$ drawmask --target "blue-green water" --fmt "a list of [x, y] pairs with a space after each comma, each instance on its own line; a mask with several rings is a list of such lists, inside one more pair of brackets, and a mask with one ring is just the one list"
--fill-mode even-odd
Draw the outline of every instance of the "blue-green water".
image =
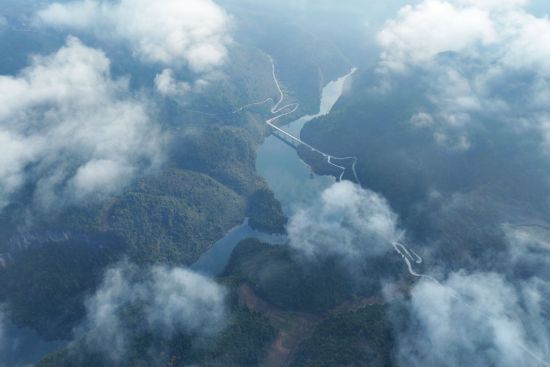
[[284, 244], [287, 240], [285, 235], [272, 235], [254, 230], [248, 225], [248, 221], [245, 221], [243, 224], [232, 229], [225, 237], [214, 243], [212, 247], [199, 258], [199, 260], [192, 265], [191, 269], [208, 276], [215, 276], [220, 274], [225, 268], [229, 260], [234, 249], [238, 243], [247, 238], [254, 238], [266, 243], [277, 244]]
[[4, 341], [0, 347], [0, 366], [4, 367], [27, 367], [32, 366], [45, 355], [65, 345], [66, 341], [59, 341], [49, 342], [42, 339], [40, 335], [32, 330], [24, 328], [18, 328], [10, 322], [5, 321], [3, 324]]
[[[256, 164], [257, 171], [266, 181], [275, 194], [276, 198], [280, 201], [287, 216], [291, 216], [298, 208], [316, 200], [325, 189], [335, 182], [334, 177], [320, 176], [314, 175], [309, 167], [300, 158], [295, 149], [273, 136], [269, 136], [259, 149]], [[286, 237], [265, 234], [254, 230], [246, 222], [231, 231], [223, 238], [215, 243], [191, 268], [206, 275], [217, 275], [225, 268], [233, 250], [239, 242], [247, 238], [256, 238], [268, 243], [281, 244], [286, 242]], [[351, 73], [328, 84], [323, 90], [319, 114], [311, 116], [304, 116], [285, 126], [285, 130], [298, 137], [304, 125], [315, 118], [329, 113], [334, 105], [343, 93], [345, 82]]]
[[[291, 216], [297, 209], [315, 201], [324, 190], [336, 181], [333, 177], [315, 175], [310, 168], [299, 157], [295, 149], [284, 143], [275, 136], [269, 136], [259, 150], [256, 163], [257, 172], [265, 179], [277, 198], [281, 203], [286, 216]], [[353, 69], [349, 74], [335, 81], [331, 82], [323, 89], [320, 107], [320, 112], [316, 115], [306, 115], [285, 126], [284, 129], [295, 136], [299, 137], [303, 126], [308, 122], [318, 117], [328, 114], [343, 93], [346, 80], [354, 71]]]

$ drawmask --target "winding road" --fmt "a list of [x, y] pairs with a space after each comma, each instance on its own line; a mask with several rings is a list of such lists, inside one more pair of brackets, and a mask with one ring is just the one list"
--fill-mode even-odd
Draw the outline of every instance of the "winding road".
[[393, 242], [392, 244], [395, 250], [402, 258], [406, 264], [408, 269], [409, 274], [417, 278], [423, 278], [434, 282], [440, 284], [438, 280], [428, 275], [417, 273], [414, 269], [412, 264], [422, 264], [423, 260], [417, 253], [407, 247], [403, 243], [397, 242]]
[[[323, 156], [326, 160], [328, 164], [342, 171], [338, 177], [338, 182], [343, 181], [347, 168], [334, 162], [341, 161], [352, 161], [351, 167], [354, 179], [359, 186], [362, 186], [356, 170], [356, 166], [358, 162], [358, 158], [353, 156], [351, 157], [339, 157], [333, 156], [322, 151], [305, 142], [300, 138], [293, 135], [275, 124], [276, 121], [297, 111], [299, 107], [299, 103], [290, 103], [283, 106], [285, 95], [277, 76], [275, 62], [271, 56], [267, 55], [271, 63], [273, 81], [279, 95], [277, 102], [271, 97], [265, 99], [261, 101], [250, 103], [242, 106], [230, 112], [229, 114], [235, 114], [243, 112], [252, 107], [263, 105], [269, 103], [273, 104], [270, 112], [273, 116], [264, 122], [274, 131], [297, 145], [301, 145]], [[418, 264], [422, 264], [422, 258], [411, 249], [402, 243], [395, 241], [392, 245], [397, 253], [401, 256], [407, 266], [409, 274], [414, 277], [428, 279], [440, 284], [436, 279], [430, 276], [416, 272], [413, 267], [413, 263]], [[213, 116], [220, 115], [194, 110], [186, 110], [189, 112], [199, 113], [204, 115]]]
[[[279, 94], [279, 100], [275, 103], [270, 112], [278, 115], [267, 120], [266, 119], [266, 124], [274, 130], [298, 144], [304, 146], [321, 155], [326, 159], [328, 164], [342, 171], [338, 178], [338, 181], [342, 181], [347, 169], [346, 167], [335, 164], [332, 160], [339, 160], [343, 161], [348, 160], [352, 160], [352, 171], [357, 184], [362, 185], [356, 171], [356, 165], [358, 161], [358, 157], [336, 157], [326, 153], [316, 148], [281, 128], [273, 123], [279, 119], [295, 112], [299, 107], [299, 103], [293, 103], [280, 107], [284, 100], [285, 96], [277, 77], [275, 63], [271, 56], [268, 56], [272, 65], [272, 74], [274, 82]], [[262, 102], [259, 102], [253, 105], [264, 103], [270, 100], [274, 101], [270, 98]], [[280, 115], [279, 112], [287, 110]]]
[[[297, 111], [300, 105], [297, 103], [283, 104], [285, 96], [277, 77], [275, 63], [271, 56], [268, 55], [272, 65], [272, 74], [275, 85], [278, 91], [279, 97], [277, 101], [270, 97], [260, 101], [244, 105], [229, 114], [234, 114], [242, 112], [252, 107], [270, 103], [274, 104], [269, 112], [274, 116], [264, 121], [275, 132], [285, 137], [297, 145], [301, 145], [306, 147], [312, 151], [322, 155], [330, 165], [342, 171], [338, 177], [338, 181], [343, 181], [347, 168], [344, 166], [340, 165], [338, 161], [352, 161], [351, 167], [354, 179], [358, 185], [362, 186], [356, 170], [356, 166], [358, 162], [358, 157], [336, 157], [329, 154], [325, 153], [300, 139], [275, 124], [276, 121]], [[453, 298], [465, 304], [473, 310], [479, 312], [487, 318], [492, 317], [488, 312], [473, 305], [455, 290], [443, 284], [433, 277], [425, 274], [421, 274], [415, 271], [413, 264], [418, 265], [423, 264], [423, 259], [413, 250], [401, 242], [396, 241], [391, 244], [395, 251], [401, 256], [407, 267], [409, 274], [415, 278], [428, 280], [450, 291]], [[541, 365], [550, 367], [550, 363], [542, 357], [520, 342], [516, 342], [517, 346], [530, 357]], [[193, 112], [211, 116], [220, 115], [199, 111], [187, 110]], [[540, 225], [525, 225], [523, 226], [541, 227]]]
[[358, 157], [339, 157], [333, 156], [322, 151], [305, 142], [300, 138], [293, 135], [275, 124], [276, 121], [297, 111], [300, 105], [299, 103], [291, 103], [281, 106], [284, 102], [285, 96], [276, 74], [276, 67], [273, 58], [267, 54], [272, 66], [272, 74], [273, 80], [278, 92], [279, 96], [277, 101], [270, 97], [260, 101], [247, 104], [227, 113], [210, 113], [202, 111], [188, 109], [187, 112], [195, 113], [211, 117], [224, 115], [228, 115], [240, 113], [252, 107], [263, 105], [269, 103], [273, 104], [270, 112], [273, 116], [264, 122], [275, 132], [297, 145], [301, 145], [321, 155], [326, 160], [329, 165], [338, 169], [342, 172], [338, 177], [338, 181], [342, 181], [348, 168], [337, 164], [333, 161], [352, 161], [351, 166], [353, 176], [357, 184], [362, 185], [357, 174], [356, 167], [358, 161]]
[[[342, 181], [346, 172], [346, 167], [337, 164], [333, 161], [341, 161], [352, 160], [353, 162], [351, 167], [356, 183], [362, 186], [356, 170], [356, 166], [358, 161], [358, 157], [336, 157], [323, 152], [284, 130], [278, 126], [274, 124], [275, 121], [296, 111], [299, 107], [298, 103], [289, 104], [282, 106], [285, 96], [283, 91], [277, 78], [275, 64], [271, 56], [268, 56], [272, 65], [272, 76], [280, 97], [276, 103], [270, 98], [263, 101], [250, 104], [242, 107], [236, 111], [241, 111], [247, 107], [257, 105], [271, 101], [274, 105], [270, 111], [273, 115], [278, 115], [266, 120], [266, 124], [276, 131], [290, 139], [296, 143], [304, 146], [320, 154], [327, 159], [328, 164], [341, 170], [341, 173], [337, 181]], [[397, 253], [401, 256], [407, 266], [408, 271], [411, 276], [418, 278], [423, 278], [441, 284], [436, 279], [430, 276], [416, 272], [413, 267], [413, 263], [420, 265], [424, 260], [415, 252], [402, 243], [395, 241], [392, 245]], [[283, 111], [284, 113], [278, 114]]]
[[[341, 158], [330, 155], [319, 150], [275, 125], [273, 122], [296, 111], [300, 105], [296, 103], [287, 105], [280, 107], [284, 100], [284, 94], [276, 76], [275, 64], [270, 55], [269, 57], [272, 64], [273, 78], [276, 86], [279, 92], [280, 97], [271, 110], [271, 114], [277, 114], [282, 111], [287, 111], [265, 121], [271, 128], [287, 137], [295, 142], [304, 146], [320, 154], [327, 159], [328, 164], [334, 166], [342, 171], [337, 181], [342, 181], [346, 172], [346, 168], [333, 162], [338, 161], [352, 160], [352, 171], [357, 184], [361, 185], [356, 171], [357, 157], [345, 157]], [[392, 244], [395, 250], [402, 258], [407, 266], [409, 274], [415, 278], [424, 279], [434, 283], [451, 291], [452, 297], [464, 303], [470, 307], [482, 313], [486, 318], [491, 317], [489, 313], [472, 305], [453, 289], [441, 283], [434, 277], [416, 272], [413, 267], [413, 263], [417, 265], [422, 264], [423, 260], [416, 252], [400, 242], [393, 242]], [[550, 367], [550, 363], [546, 361], [540, 356], [525, 345], [517, 341], [516, 345], [534, 360], [544, 366]], [[255, 104], [265, 103], [271, 99], [264, 101]]]

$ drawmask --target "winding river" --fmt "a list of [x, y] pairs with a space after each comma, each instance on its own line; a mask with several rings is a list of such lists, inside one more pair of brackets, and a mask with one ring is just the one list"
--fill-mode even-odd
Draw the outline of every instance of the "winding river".
[[3, 335], [0, 335], [0, 342], [3, 337], [5, 342], [0, 347], [0, 366], [11, 367], [28, 367], [33, 365], [45, 355], [65, 345], [66, 341], [58, 341], [50, 342], [46, 341], [36, 332], [30, 329], [17, 327], [7, 320], [2, 320], [0, 315], [0, 327], [3, 328]]
[[[297, 208], [307, 205], [318, 198], [323, 191], [335, 182], [335, 178], [330, 176], [318, 176], [314, 174], [308, 165], [304, 163], [298, 155], [296, 150], [285, 143], [272, 134], [267, 138], [258, 151], [256, 166], [258, 174], [264, 178], [281, 204], [286, 215], [291, 216]], [[303, 116], [284, 126], [284, 130], [295, 136], [299, 137], [302, 129], [306, 123], [314, 119], [328, 114], [343, 93], [346, 80], [355, 72], [354, 68], [349, 74], [329, 83], [323, 88], [319, 114]]]
[[[325, 189], [332, 185], [335, 181], [334, 177], [314, 175], [309, 166], [304, 163], [298, 155], [296, 150], [271, 134], [264, 142], [258, 152], [256, 164], [257, 171], [266, 181], [283, 207], [284, 215], [291, 216], [298, 207], [305, 206], [317, 199]], [[205, 275], [214, 276], [222, 272], [230, 258], [232, 252], [239, 242], [247, 238], [255, 238], [271, 244], [282, 244], [287, 241], [286, 236], [268, 234], [253, 230], [246, 220], [243, 224], [231, 230], [225, 237], [218, 241], [193, 264], [191, 268], [196, 271]], [[295, 136], [300, 136], [300, 131], [306, 123], [318, 117], [328, 114], [343, 93], [345, 82], [353, 73], [355, 68], [348, 74], [327, 84], [323, 89], [319, 113], [314, 115], [306, 115], [284, 126], [284, 129]], [[281, 93], [281, 98], [270, 111], [274, 114], [283, 111], [290, 106], [292, 110], [296, 110], [297, 105], [281, 106], [284, 97]], [[287, 112], [282, 113], [268, 120], [269, 122], [274, 121]], [[266, 103], [269, 99], [258, 103]]]
[[[259, 148], [256, 163], [256, 169], [259, 175], [265, 179], [277, 199], [281, 203], [285, 216], [290, 217], [300, 208], [312, 205], [321, 195], [323, 191], [335, 183], [336, 179], [331, 176], [321, 176], [314, 174], [312, 170], [299, 156], [296, 149], [275, 135], [270, 135]], [[347, 80], [356, 71], [355, 67], [347, 74], [327, 84], [322, 91], [319, 112], [314, 115], [304, 115], [281, 128], [274, 124], [277, 120], [284, 116], [290, 115], [298, 110], [299, 104], [293, 103], [284, 105], [285, 97], [276, 75], [275, 65], [270, 56], [272, 64], [273, 78], [280, 95], [277, 101], [271, 98], [243, 106], [232, 113], [239, 113], [249, 107], [269, 103], [274, 104], [270, 111], [273, 116], [266, 120], [267, 124], [275, 130], [282, 133], [324, 155], [327, 159], [328, 163], [342, 169], [341, 181], [346, 168], [337, 165], [331, 161], [351, 159], [355, 161], [352, 167], [357, 183], [360, 183], [355, 170], [356, 157], [339, 158], [330, 156], [300, 140], [301, 131], [305, 124], [317, 118], [328, 114], [344, 92]], [[267, 243], [276, 244], [284, 244], [288, 239], [284, 236], [275, 236], [253, 230], [246, 220], [243, 224], [231, 230], [225, 237], [218, 241], [192, 265], [192, 269], [205, 275], [212, 276], [218, 275], [223, 271], [229, 260], [234, 249], [239, 242], [247, 238], [255, 238]], [[411, 249], [402, 243], [397, 243], [392, 244], [397, 254], [401, 256], [411, 276], [419, 278], [424, 278], [437, 282], [433, 277], [418, 273], [413, 269], [413, 264], [422, 264], [422, 258]]]

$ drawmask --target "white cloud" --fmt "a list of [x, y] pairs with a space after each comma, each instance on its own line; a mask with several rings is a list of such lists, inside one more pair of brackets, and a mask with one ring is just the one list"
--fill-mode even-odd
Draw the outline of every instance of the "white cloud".
[[520, 69], [532, 69], [542, 73], [546, 76], [550, 78], [550, 45], [546, 41], [550, 35], [550, 19], [546, 18], [539, 18], [522, 11], [516, 11], [507, 14], [503, 19], [499, 19], [502, 26], [501, 32], [506, 35], [502, 46], [504, 54], [502, 61], [505, 67]]
[[402, 8], [394, 19], [388, 20], [378, 35], [378, 41], [383, 50], [380, 61], [382, 69], [388, 71], [405, 71], [408, 66], [428, 63], [438, 54], [449, 51], [484, 57], [477, 52], [492, 47], [494, 57], [510, 66], [517, 67], [543, 67], [547, 72], [550, 65], [548, 58], [550, 47], [544, 40], [544, 35], [550, 34], [550, 21], [546, 18], [538, 18], [526, 12], [523, 7], [527, 2], [523, 0], [510, 0], [506, 1], [494, 0], [460, 0], [456, 1], [446, 0], [426, 0], [415, 6], [408, 5]]
[[538, 366], [549, 365], [548, 358], [550, 354], [550, 324], [545, 315], [544, 307], [550, 289], [542, 282], [536, 279], [524, 282], [517, 288], [506, 281], [502, 276], [492, 273], [483, 273], [468, 275], [464, 273], [454, 273], [441, 285], [431, 281], [421, 281], [412, 289], [409, 309], [412, 318], [408, 327], [398, 338], [400, 366], [446, 366], [450, 367], [469, 366], [473, 367], [492, 366], [508, 367], [517, 366]]
[[4, 207], [9, 201], [9, 195], [17, 190], [21, 186], [25, 179], [23, 170], [27, 163], [32, 161], [36, 144], [30, 144], [23, 138], [14, 135], [7, 131], [0, 131], [0, 150], [2, 157], [0, 160], [0, 184], [3, 194], [0, 195], [0, 209]]
[[160, 134], [147, 111], [147, 105], [139, 99], [130, 97], [126, 80], [112, 80], [109, 70], [109, 61], [102, 52], [85, 46], [75, 38], [69, 38], [65, 46], [52, 55], [33, 57], [31, 65], [16, 76], [0, 76], [0, 208], [9, 203], [11, 195], [28, 182], [35, 185], [35, 194], [39, 204], [47, 207], [99, 195], [106, 195], [115, 192], [128, 183], [134, 173], [159, 162]]
[[411, 116], [410, 122], [413, 126], [420, 127], [428, 127], [432, 125], [433, 125], [434, 121], [433, 117], [428, 113], [424, 112], [417, 112], [412, 118]]
[[448, 51], [460, 51], [481, 44], [490, 44], [496, 40], [497, 35], [488, 13], [478, 8], [459, 8], [448, 2], [436, 0], [427, 0], [416, 6], [405, 6], [399, 12], [396, 19], [388, 21], [378, 35], [378, 41], [383, 49], [381, 60], [382, 67], [394, 71], [403, 71], [408, 64], [420, 64], [428, 61], [437, 54]]
[[512, 264], [509, 268], [512, 275], [518, 268], [521, 275], [526, 276], [533, 274], [545, 279], [550, 279], [550, 257], [546, 255], [550, 254], [550, 243], [549, 230], [543, 226], [531, 225], [518, 226], [510, 224], [504, 224], [502, 228], [505, 234], [508, 247], [508, 261]]
[[198, 73], [207, 72], [223, 63], [227, 53], [227, 46], [230, 41], [229, 32], [229, 17], [224, 10], [211, 0], [159, 0], [155, 1], [143, 0], [118, 0], [114, 1], [92, 0], [82, 0], [66, 3], [55, 3], [38, 12], [39, 19], [49, 25], [93, 33], [99, 37], [108, 39], [113, 38], [129, 43], [133, 51], [145, 61], [159, 63], [173, 67], [185, 64]]
[[188, 83], [176, 80], [174, 76], [173, 70], [169, 69], [165, 69], [155, 77], [155, 84], [157, 91], [161, 94], [165, 96], [172, 97], [180, 97], [188, 93], [193, 87]]
[[[544, 41], [550, 33], [550, 20], [546, 18], [539, 18], [526, 12], [523, 8], [527, 1], [519, 0], [498, 1], [494, 0], [462, 0], [456, 1], [446, 0], [426, 0], [415, 6], [406, 6], [401, 9], [395, 19], [388, 20], [378, 35], [378, 41], [383, 51], [381, 55], [381, 66], [387, 71], [404, 71], [408, 66], [426, 64], [429, 68], [434, 57], [443, 52], [451, 51], [471, 57], [486, 58], [492, 55], [491, 62], [512, 68], [535, 68], [550, 75], [550, 46]], [[491, 51], [489, 56], [486, 51]]]
[[521, 7], [528, 4], [529, 0], [456, 0], [455, 2], [459, 4], [473, 6], [480, 8], [494, 10], [508, 10], [511, 8]]
[[[546, 41], [550, 36], [550, 19], [536, 17], [525, 10], [526, 1], [520, 0], [496, 1], [492, 0], [424, 0], [419, 5], [403, 7], [395, 18], [386, 23], [377, 38], [382, 49], [378, 71], [384, 86], [390, 86], [394, 76], [413, 72], [420, 77], [418, 82], [426, 86], [426, 96], [430, 104], [418, 106], [418, 110], [431, 115], [432, 121], [429, 125], [418, 114], [411, 116], [411, 121], [416, 127], [430, 128], [437, 143], [453, 149], [468, 150], [472, 144], [469, 134], [479, 121], [496, 120], [520, 132], [540, 131], [545, 136], [550, 136], [547, 121], [550, 92], [548, 81], [550, 77], [550, 47]], [[550, 142], [545, 138], [543, 149], [549, 150]], [[441, 57], [441, 53], [452, 51], [448, 57]]]
[[126, 303], [131, 302], [134, 296], [134, 291], [130, 286], [123, 269], [114, 269], [107, 272], [101, 286], [92, 297], [88, 300], [86, 305], [87, 313], [87, 323], [90, 330], [86, 336], [85, 340], [87, 348], [104, 352], [113, 361], [120, 360], [123, 356], [127, 347], [127, 336], [119, 318], [119, 311]]
[[492, 107], [489, 106], [490, 100], [488, 96], [483, 95], [483, 91], [478, 90], [478, 86], [475, 81], [470, 80], [452, 67], [435, 65], [430, 72], [430, 89], [426, 97], [436, 108], [432, 113], [422, 112], [414, 114], [410, 120], [411, 124], [418, 128], [426, 128], [435, 129], [434, 138], [439, 145], [458, 150], [468, 150], [471, 145], [467, 136], [462, 133], [462, 129], [471, 122], [473, 114], [478, 113], [484, 109], [488, 111]]
[[112, 183], [125, 181], [127, 177], [131, 177], [134, 172], [134, 168], [126, 162], [116, 161], [108, 159], [94, 159], [79, 167], [69, 184], [73, 186], [73, 190], [77, 198], [83, 199], [97, 193], [103, 192], [105, 187], [109, 187]]
[[[131, 308], [138, 313], [134, 316], [142, 323], [138, 329], [148, 331], [164, 337], [170, 337], [176, 332], [185, 332], [203, 335], [212, 335], [220, 331], [225, 324], [226, 316], [225, 299], [226, 291], [212, 280], [182, 268], [170, 268], [157, 266], [147, 271], [127, 264], [123, 264], [106, 272], [102, 285], [86, 304], [87, 314], [85, 326], [85, 346], [88, 351], [100, 352], [108, 356], [111, 361], [116, 362], [124, 358], [129, 340], [137, 330], [128, 330], [121, 313]], [[79, 344], [73, 344], [72, 348], [78, 348]]]
[[203, 276], [184, 269], [178, 268], [169, 269], [165, 267], [154, 267], [151, 276], [152, 301], [146, 308], [146, 318], [151, 327], [169, 334], [181, 329], [205, 335], [209, 335], [218, 332], [224, 324], [225, 316], [224, 300], [226, 295], [224, 289], [211, 280]]
[[7, 20], [4, 16], [0, 15], [0, 30], [1, 30], [7, 27], [8, 26], [8, 22]]
[[397, 217], [392, 211], [385, 199], [373, 192], [364, 189], [350, 182], [345, 181], [335, 184], [324, 191], [319, 201], [311, 207], [299, 210], [289, 221], [288, 230], [291, 246], [299, 250], [311, 258], [321, 258], [327, 256], [338, 255], [351, 262], [362, 261], [365, 257], [378, 256], [392, 249], [392, 243], [400, 239], [402, 235], [401, 231], [397, 228]]

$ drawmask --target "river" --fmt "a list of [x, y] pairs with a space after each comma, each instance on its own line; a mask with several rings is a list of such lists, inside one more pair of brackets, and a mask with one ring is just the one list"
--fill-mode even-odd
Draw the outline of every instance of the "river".
[[[322, 191], [334, 183], [335, 178], [327, 176], [316, 176], [312, 171], [300, 158], [295, 149], [273, 136], [268, 136], [258, 151], [256, 166], [257, 171], [266, 181], [283, 207], [285, 215], [290, 216], [301, 206], [306, 205], [319, 197]], [[287, 239], [285, 235], [272, 235], [253, 230], [246, 219], [243, 224], [229, 231], [226, 236], [218, 241], [190, 267], [194, 270], [207, 276], [215, 276], [220, 274], [226, 266], [235, 247], [243, 240], [247, 238], [255, 238], [274, 245], [286, 243]], [[31, 330], [17, 328], [8, 322], [4, 324], [6, 340], [10, 340], [7, 350], [1, 350], [3, 361], [8, 361], [11, 367], [21, 367], [30, 366], [46, 354], [66, 344], [66, 342], [45, 342], [38, 334]], [[348, 74], [329, 83], [323, 88], [319, 114], [302, 116], [284, 127], [285, 130], [298, 137], [303, 126], [308, 122], [318, 117], [328, 114], [343, 93], [345, 82], [355, 69]]]
[[60, 341], [48, 342], [42, 339], [38, 333], [30, 329], [22, 328], [17, 327], [7, 320], [2, 321], [0, 314], [0, 326], [2, 335], [0, 335], [0, 343], [4, 338], [4, 342], [0, 346], [0, 366], [4, 367], [25, 367], [33, 365], [45, 355], [65, 345], [66, 341]]
[[[314, 174], [308, 165], [303, 162], [294, 149], [273, 135], [265, 140], [258, 152], [256, 164], [257, 171], [266, 181], [281, 204], [286, 215], [291, 216], [297, 208], [307, 205], [318, 198], [323, 191], [335, 182], [335, 178], [330, 176], [318, 176]], [[295, 136], [300, 137], [300, 133], [305, 124], [314, 119], [328, 114], [343, 93], [346, 80], [355, 72], [354, 68], [349, 74], [327, 84], [323, 89], [319, 113], [315, 115], [305, 115], [285, 126], [283, 129]]]
[[285, 244], [287, 240], [285, 235], [272, 235], [252, 229], [248, 224], [248, 220], [245, 220], [244, 223], [234, 228], [226, 234], [226, 236], [214, 243], [210, 249], [201, 255], [201, 256], [191, 267], [192, 270], [207, 276], [215, 276], [220, 274], [225, 268], [235, 247], [243, 240], [249, 238], [255, 238], [264, 242], [274, 244]]
[[[299, 157], [296, 150], [273, 135], [267, 138], [258, 150], [256, 165], [257, 172], [264, 178], [281, 204], [285, 215], [290, 216], [299, 208], [317, 199], [323, 191], [335, 182], [334, 177], [314, 175], [309, 167]], [[276, 244], [282, 244], [286, 242], [286, 237], [279, 235], [271, 235], [253, 230], [246, 222], [230, 231], [225, 237], [218, 241], [193, 264], [192, 269], [203, 274], [213, 276], [220, 274], [227, 264], [233, 250], [239, 242], [247, 238], [255, 238], [267, 243]], [[354, 69], [348, 74], [328, 84], [323, 88], [319, 114], [303, 116], [285, 126], [284, 129], [296, 136], [300, 136], [300, 131], [306, 123], [318, 117], [328, 114], [343, 92], [346, 80], [356, 70]]]

